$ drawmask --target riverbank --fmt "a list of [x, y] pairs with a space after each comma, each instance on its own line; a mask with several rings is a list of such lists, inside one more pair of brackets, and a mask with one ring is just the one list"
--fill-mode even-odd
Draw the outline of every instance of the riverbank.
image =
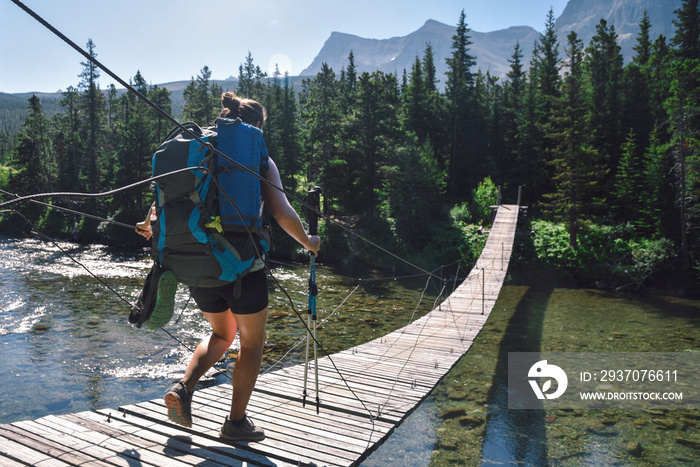
[[666, 239], [648, 239], [637, 235], [631, 226], [610, 226], [589, 224], [579, 232], [578, 248], [574, 249], [569, 244], [568, 234], [563, 224], [539, 220], [532, 222], [532, 229], [529, 235], [517, 236], [510, 274], [516, 284], [529, 285], [555, 277], [563, 286], [592, 288], [619, 293], [653, 293], [692, 298], [700, 298], [700, 274], [698, 269], [684, 266], [673, 243]]
[[[580, 228], [578, 248], [571, 248], [565, 224], [540, 220], [528, 221], [521, 218], [509, 275], [515, 285], [555, 277], [570, 287], [586, 287], [615, 292], [666, 294], [700, 299], [700, 262], [689, 268], [682, 263], [672, 242], [666, 239], [648, 239], [637, 234], [631, 225], [606, 226], [589, 223]], [[442, 230], [442, 237], [418, 251], [400, 247], [402, 242], [384, 229], [357, 232], [423, 269], [450, 277], [468, 270], [479, 255], [488, 236], [488, 228], [455, 222]], [[321, 226], [322, 246], [318, 262], [328, 266], [350, 271], [371, 269], [392, 274], [413, 274], [416, 270], [328, 221]], [[150, 251], [150, 243], [124, 227], [104, 222], [98, 227], [99, 237], [81, 236], [79, 227], [71, 236], [61, 235], [65, 228], [47, 217], [41, 221], [48, 230], [38, 229], [50, 236], [85, 245], [101, 244], [117, 251], [147, 256]], [[270, 259], [282, 262], [306, 262], [309, 254], [274, 224]], [[29, 226], [16, 219], [12, 222], [6, 218], [0, 232], [18, 238], [29, 235]], [[452, 264], [441, 272], [441, 264]], [[65, 215], [57, 213], [63, 220]]]

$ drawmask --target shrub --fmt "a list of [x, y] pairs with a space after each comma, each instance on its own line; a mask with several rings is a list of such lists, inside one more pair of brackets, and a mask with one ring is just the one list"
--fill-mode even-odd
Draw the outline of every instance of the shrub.
[[483, 231], [482, 227], [468, 222], [467, 208], [465, 204], [454, 207], [450, 212], [453, 229], [457, 232], [457, 249], [462, 260], [469, 264], [473, 264], [479, 257], [488, 237]]
[[572, 268], [576, 262], [576, 251], [569, 244], [569, 235], [565, 224], [551, 222], [542, 220], [532, 221], [533, 239], [533, 245], [537, 258], [557, 267]]
[[585, 283], [603, 282], [616, 287], [623, 285], [634, 285], [638, 287], [654, 273], [664, 268], [675, 255], [673, 244], [670, 240], [664, 239], [652, 240], [638, 237], [632, 224], [626, 224], [611, 226], [589, 223], [582, 226], [579, 233], [579, 248], [575, 250], [569, 246], [566, 224], [539, 220], [531, 222], [534, 234], [533, 244], [536, 256], [547, 264], [566, 269], [574, 273], [579, 280]]
[[490, 177], [486, 177], [472, 193], [472, 206], [471, 210], [472, 214], [472, 219], [474, 223], [479, 223], [483, 225], [490, 223], [491, 219], [491, 207], [497, 203], [498, 197], [498, 189], [492, 181]]

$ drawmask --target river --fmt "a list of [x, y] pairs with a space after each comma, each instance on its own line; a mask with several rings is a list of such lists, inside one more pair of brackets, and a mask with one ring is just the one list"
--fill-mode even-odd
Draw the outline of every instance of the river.
[[[700, 357], [700, 301], [663, 296], [626, 296], [593, 290], [551, 286], [542, 280], [534, 285], [505, 285], [488, 322], [469, 352], [383, 445], [362, 464], [368, 466], [395, 465], [667, 465], [700, 463], [699, 410], [508, 410], [505, 398], [508, 351], [594, 352], [685, 352]], [[150, 264], [147, 258], [102, 247], [4, 238], [0, 241], [0, 423], [136, 403], [160, 397], [185, 370], [192, 348], [209, 330], [183, 287], [177, 295], [176, 315], [167, 328], [181, 343], [164, 332], [135, 328], [127, 323], [128, 303], [134, 301]], [[411, 315], [420, 316], [431, 309], [438, 290], [424, 278], [398, 280], [364, 272], [362, 277], [319, 266], [317, 274], [319, 320], [325, 320], [318, 337], [331, 353], [370, 340], [406, 324]], [[263, 372], [302, 360], [304, 330], [285, 295], [273, 285]], [[308, 269], [301, 266], [277, 266], [273, 273], [299, 310], [305, 310]], [[214, 370], [202, 384], [219, 384], [226, 378]], [[225, 359], [215, 370], [223, 370], [231, 362]]]

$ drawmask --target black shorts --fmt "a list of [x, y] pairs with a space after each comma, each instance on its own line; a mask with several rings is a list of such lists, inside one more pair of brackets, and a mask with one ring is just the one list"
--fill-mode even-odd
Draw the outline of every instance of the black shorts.
[[235, 314], [253, 314], [261, 311], [268, 306], [268, 284], [267, 271], [263, 269], [245, 275], [241, 280], [241, 294], [239, 298], [234, 297], [235, 282], [223, 286], [206, 288], [200, 287], [195, 288], [190, 287], [191, 294], [201, 311], [209, 313], [219, 313], [230, 309]]

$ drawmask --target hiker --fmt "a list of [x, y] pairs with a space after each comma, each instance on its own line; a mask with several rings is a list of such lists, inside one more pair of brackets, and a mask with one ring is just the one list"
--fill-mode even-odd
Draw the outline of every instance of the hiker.
[[[192, 426], [191, 407], [192, 395], [197, 382], [224, 354], [230, 347], [238, 330], [240, 337], [240, 350], [234, 367], [232, 380], [233, 392], [230, 411], [220, 431], [220, 437], [230, 440], [258, 441], [265, 438], [264, 431], [255, 425], [246, 414], [246, 409], [259, 373], [266, 333], [266, 324], [268, 312], [268, 284], [267, 273], [263, 262], [257, 258], [255, 265], [240, 281], [241, 294], [239, 298], [234, 297], [234, 283], [218, 287], [191, 287], [192, 296], [205, 317], [212, 327], [212, 334], [198, 345], [183, 378], [164, 396], [169, 418], [174, 422], [188, 427]], [[261, 175], [279, 189], [274, 188], [267, 183], [261, 183], [262, 199], [277, 222], [288, 234], [316, 256], [320, 247], [320, 238], [315, 235], [308, 235], [299, 217], [283, 193], [279, 171], [271, 158], [269, 164], [261, 169]], [[265, 108], [256, 101], [240, 98], [230, 91], [222, 95], [222, 110], [219, 117], [233, 119], [237, 118], [262, 130], [266, 115]], [[150, 222], [155, 220], [155, 209], [152, 205], [145, 221], [137, 225], [137, 233], [149, 239], [153, 233]]]

